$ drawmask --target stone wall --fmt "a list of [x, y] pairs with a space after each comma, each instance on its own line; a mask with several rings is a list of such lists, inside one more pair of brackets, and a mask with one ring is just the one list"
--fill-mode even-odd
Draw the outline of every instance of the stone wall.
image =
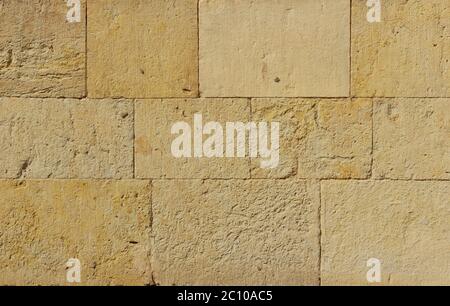
[[[450, 0], [381, 0], [381, 21], [369, 23], [367, 0], [81, 0], [80, 22], [67, 22], [68, 7], [65, 0], [0, 1], [0, 285], [67, 285], [67, 261], [73, 257], [81, 262], [81, 285], [368, 285], [369, 258], [380, 259], [382, 285], [450, 285]], [[226, 158], [175, 158], [171, 153], [172, 125], [182, 120], [189, 122], [200, 112], [206, 121], [229, 122], [280, 122], [278, 166], [270, 169], [260, 168], [260, 157]]]

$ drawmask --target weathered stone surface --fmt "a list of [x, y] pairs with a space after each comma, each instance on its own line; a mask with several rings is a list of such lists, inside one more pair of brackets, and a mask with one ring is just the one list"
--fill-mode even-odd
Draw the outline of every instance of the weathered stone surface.
[[445, 97], [450, 95], [450, 13], [448, 0], [411, 0], [409, 1], [382, 1], [382, 19], [380, 23], [369, 23], [366, 18], [367, 10], [366, 1], [352, 1], [352, 93], [357, 96], [400, 97]]
[[[172, 142], [179, 134], [171, 135], [171, 129], [174, 124], [180, 121], [187, 122], [191, 127], [193, 134], [194, 128], [194, 114], [201, 114], [203, 118], [203, 125], [210, 121], [217, 121], [225, 127], [225, 122], [241, 122], [246, 123], [250, 121], [250, 102], [246, 99], [192, 99], [188, 100], [180, 99], [170, 99], [166, 100], [136, 100], [136, 142], [135, 146], [136, 176], [140, 178], [249, 178], [250, 163], [249, 158], [208, 158], [204, 157], [198, 158], [176, 158], [172, 155], [171, 148]], [[206, 134], [202, 139], [207, 139]]]
[[176, 0], [172, 1], [158, 0], [151, 1], [145, 0], [126, 1], [120, 0], [96, 0], [88, 3], [88, 96], [97, 98], [112, 97], [146, 98], [159, 97], [192, 97], [198, 95], [198, 40], [197, 17], [197, 0]]
[[374, 175], [378, 178], [409, 179], [450, 179], [450, 99], [380, 99], [375, 102], [374, 115]]
[[372, 129], [371, 125], [372, 105], [370, 100], [364, 99], [351, 100], [347, 99], [334, 100], [323, 99], [252, 99], [252, 121], [277, 121], [281, 123], [280, 132], [280, 166], [274, 169], [260, 169], [259, 164], [259, 159], [252, 159], [252, 178], [271, 177], [287, 177], [296, 175], [301, 178], [366, 178], [370, 175], [372, 142]]
[[236, 284], [241, 285], [276, 284], [318, 284], [319, 280], [319, 190], [318, 185], [296, 180], [159, 180], [153, 183], [153, 226], [152, 265], [155, 282], [163, 284], [196, 284], [221, 285]]
[[[68, 9], [64, 1], [44, 0], [17, 1], [13, 0], [6, 0], [0, 2], [0, 96], [57, 97], [82, 97], [85, 93], [85, 15], [82, 8], [81, 23], [69, 23], [65, 20]], [[85, 7], [85, 1], [83, 0], [81, 8]]]
[[150, 183], [143, 181], [62, 181], [49, 180], [45, 181], [0, 181], [0, 240], [0, 285], [66, 285], [66, 262], [71, 258], [78, 258], [81, 263], [81, 285], [142, 285], [151, 283], [151, 276], [149, 256], [150, 248], [149, 238], [150, 234]]
[[131, 178], [133, 174], [133, 106], [131, 102], [116, 100], [91, 100], [0, 98], [0, 178]]
[[370, 268], [366, 266], [368, 258], [378, 258], [381, 262], [382, 285], [439, 285], [450, 284], [449, 242], [450, 238], [450, 182], [388, 181], [327, 181], [322, 183], [322, 272], [322, 284], [355, 285], [367, 284], [366, 275]]
[[338, 97], [349, 96], [350, 0], [281, 0], [277, 1], [267, 0], [256, 1], [250, 0], [229, 1], [215, 0], [200, 0], [200, 89], [203, 96], [240, 97]]

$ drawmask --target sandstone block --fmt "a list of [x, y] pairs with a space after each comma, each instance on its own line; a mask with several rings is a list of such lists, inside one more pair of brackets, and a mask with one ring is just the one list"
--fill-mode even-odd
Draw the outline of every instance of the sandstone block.
[[43, 0], [17, 1], [13, 0], [6, 0], [0, 2], [0, 96], [54, 97], [81, 97], [85, 95], [85, 1], [81, 0], [81, 23], [69, 23], [66, 19], [68, 8], [65, 1]]
[[374, 175], [378, 178], [407, 179], [450, 179], [450, 99], [379, 99], [374, 104]]
[[369, 23], [366, 18], [368, 9], [365, 1], [352, 1], [352, 94], [361, 97], [446, 97], [450, 96], [450, 12], [448, 8], [448, 0], [436, 0], [382, 1], [381, 22]]
[[258, 159], [252, 159], [252, 178], [297, 176], [301, 178], [365, 178], [370, 175], [372, 142], [371, 118], [372, 114], [372, 105], [370, 100], [364, 99], [351, 100], [347, 99], [334, 100], [326, 99], [252, 99], [252, 121], [277, 121], [281, 123], [280, 130], [280, 166], [274, 169], [260, 169]]
[[66, 281], [66, 262], [71, 258], [79, 259], [81, 266], [81, 285], [143, 285], [151, 283], [151, 275], [149, 258], [150, 214], [150, 183], [143, 181], [63, 181], [48, 180], [44, 181], [0, 181], [0, 221], [0, 284], [7, 285], [70, 285]]
[[367, 262], [371, 257], [381, 261], [381, 285], [450, 285], [450, 269], [448, 251], [450, 235], [450, 182], [402, 181], [328, 181], [322, 183], [322, 285], [361, 285], [368, 284], [366, 277], [368, 271]]
[[0, 98], [0, 178], [131, 178], [133, 174], [133, 106], [131, 102], [116, 100], [91, 100]]
[[157, 0], [150, 1], [144, 0], [129, 1], [117, 0], [97, 0], [89, 2], [88, 7], [89, 22], [88, 27], [88, 91], [89, 97], [101, 98], [108, 97], [148, 98], [159, 97], [194, 97], [198, 95], [198, 40], [197, 17], [197, 0], [177, 0], [173, 1]]
[[[250, 102], [246, 99], [197, 99], [193, 100], [173, 99], [166, 100], [136, 100], [136, 142], [135, 146], [136, 166], [136, 176], [141, 178], [249, 178], [249, 157], [238, 158], [216, 157], [208, 158], [204, 156], [199, 158], [194, 157], [194, 145], [192, 141], [194, 130], [194, 114], [202, 114], [203, 125], [210, 121], [217, 121], [224, 127], [227, 122], [240, 122], [247, 123], [250, 119]], [[191, 128], [191, 157], [176, 158], [172, 153], [172, 143], [179, 134], [172, 134], [172, 126], [178, 122], [186, 122]], [[207, 139], [208, 135], [204, 135], [202, 139]]]
[[159, 180], [154, 182], [153, 207], [154, 222], [152, 264], [155, 281], [162, 284], [217, 285], [239, 285], [318, 284], [319, 280], [318, 268], [319, 256], [319, 226], [318, 222], [319, 197], [317, 184], [294, 180]]
[[212, 97], [338, 97], [349, 96], [350, 0], [281, 0], [277, 1], [267, 0], [256, 1], [250, 0], [200, 0], [200, 89], [203, 96]]

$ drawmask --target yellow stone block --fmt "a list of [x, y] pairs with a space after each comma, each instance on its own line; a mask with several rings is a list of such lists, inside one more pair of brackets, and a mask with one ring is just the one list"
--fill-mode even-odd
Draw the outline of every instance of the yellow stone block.
[[[450, 285], [449, 245], [450, 221], [450, 186], [449, 182], [389, 181], [327, 181], [322, 183], [321, 193], [322, 197], [322, 262], [321, 277], [323, 285], [362, 285], [369, 284], [367, 275], [369, 272], [369, 280], [373, 280], [373, 268], [379, 268], [381, 282], [370, 284], [393, 285]], [[368, 267], [368, 260], [373, 258], [379, 260], [380, 266], [373, 266], [371, 261]]]
[[80, 15], [80, 22], [69, 23], [66, 18], [69, 8], [65, 1], [41, 0], [18, 1], [14, 0], [5, 0], [0, 2], [0, 96], [49, 97], [81, 97], [85, 95], [85, 42], [86, 38], [85, 0], [81, 0]]
[[338, 99], [267, 99], [252, 99], [252, 120], [269, 122], [276, 121], [280, 122], [280, 165], [273, 169], [260, 169], [259, 164], [259, 159], [252, 159], [252, 178], [281, 178], [295, 176], [302, 178], [366, 178], [370, 175], [372, 142], [372, 102], [367, 99]]
[[130, 101], [118, 100], [39, 99], [9, 98], [0, 98], [0, 178], [31, 178], [35, 179], [56, 178], [133, 178], [133, 105]]
[[88, 95], [93, 98], [116, 97], [139, 98], [170, 97], [194, 97], [198, 95], [198, 51], [197, 0], [176, 0], [172, 1], [160, 0], [136, 0], [132, 1], [118, 0], [97, 0], [89, 2], [88, 7]]
[[200, 89], [203, 96], [210, 97], [343, 97], [349, 96], [350, 12], [350, 0], [261, 0], [257, 1], [249, 0], [200, 0]]
[[450, 179], [450, 99], [378, 99], [374, 104], [374, 174], [376, 178], [403, 179]]
[[153, 238], [152, 267], [156, 282], [165, 285], [310, 285], [319, 283], [319, 184], [295, 180], [158, 180], [153, 182]]
[[68, 283], [66, 264], [70, 258], [78, 259], [81, 266], [81, 285], [144, 285], [152, 283], [149, 258], [150, 248], [150, 206], [151, 190], [149, 182], [141, 181], [107, 181], [48, 180], [44, 181], [0, 181], [0, 256], [0, 285], [70, 285], [79, 283]]
[[381, 1], [381, 22], [368, 23], [366, 15], [369, 9], [364, 0], [352, 1], [352, 94], [359, 97], [450, 97], [450, 15], [448, 0]]
[[[248, 157], [241, 157], [227, 158], [227, 156], [207, 158], [203, 153], [201, 157], [194, 157], [195, 146], [203, 148], [203, 141], [197, 145], [193, 142], [194, 134], [194, 118], [196, 114], [202, 116], [202, 127], [212, 120], [222, 125], [224, 134], [222, 138], [225, 142], [226, 122], [239, 122], [246, 123], [250, 121], [250, 102], [246, 99], [177, 99], [159, 100], [136, 100], [136, 138], [135, 145], [136, 177], [141, 178], [249, 178], [250, 161]], [[172, 127], [178, 122], [184, 122], [190, 126], [190, 147], [191, 157], [175, 157], [172, 152], [172, 143], [179, 137], [179, 133], [172, 134]], [[203, 140], [207, 139], [209, 135], [203, 135]]]

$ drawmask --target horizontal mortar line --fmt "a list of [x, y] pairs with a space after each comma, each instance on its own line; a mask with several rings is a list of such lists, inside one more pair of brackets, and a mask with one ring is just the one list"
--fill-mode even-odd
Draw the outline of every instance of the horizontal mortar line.
[[376, 179], [370, 178], [366, 179], [350, 178], [310, 178], [289, 177], [287, 178], [53, 178], [55, 179], [49, 178], [0, 178], [0, 181], [15, 181], [19, 182], [30, 181], [93, 181], [106, 182], [111, 181], [115, 182], [128, 181], [145, 181], [149, 182], [156, 181], [187, 181], [192, 180], [215, 181], [249, 180], [262, 181], [287, 181], [292, 180], [316, 182], [329, 181], [338, 181], [373, 182], [392, 181], [415, 182], [450, 182], [450, 179]]
[[259, 97], [255, 96], [251, 97], [145, 97], [147, 98], [141, 97], [136, 98], [134, 97], [106, 97], [102, 98], [86, 97], [43, 97], [21, 96], [0, 96], [0, 98], [19, 99], [40, 99], [44, 100], [48, 99], [55, 99], [60, 100], [64, 99], [79, 100], [190, 100], [213, 99], [325, 99], [370, 99], [450, 99], [450, 97], [429, 97], [421, 96], [423, 97], [415, 96], [352, 96], [330, 97], [317, 97], [298, 96], [294, 97], [284, 96], [271, 96]]
[[63, 181], [114, 181], [118, 182], [123, 181], [174, 181], [197, 180], [221, 181], [244, 180], [256, 180], [277, 181], [288, 180], [311, 181], [315, 181], [319, 182], [321, 180], [316, 178], [312, 178], [308, 179], [295, 177], [281, 178], [249, 178], [251, 177], [243, 178], [181, 178], [135, 178], [129, 177], [131, 178], [53, 178], [41, 178], [43, 179], [35, 178], [0, 178], [0, 181]]
[[324, 97], [316, 96], [222, 96], [224, 97], [218, 96], [202, 96], [199, 98], [206, 99], [348, 99], [352, 97], [350, 96], [322, 96]]
[[230, 97], [205, 97], [201, 96], [195, 97], [101, 97], [103, 98], [95, 97], [43, 97], [21, 96], [0, 96], [0, 98], [6, 98], [37, 99], [62, 99], [85, 100], [87, 99], [92, 100], [109, 100], [107, 99], [118, 100], [120, 99], [125, 100], [189, 100], [212, 99], [348, 99], [353, 98], [349, 96], [335, 97], [305, 97], [297, 96], [299, 97], [279, 96], [268, 96], [260, 97], [256, 96], [250, 97]]
[[449, 99], [450, 97], [443, 96], [435, 97], [417, 96], [366, 96], [368, 97], [362, 96], [352, 96], [352, 98], [361, 99]]
[[103, 182], [112, 181], [116, 182], [125, 181], [151, 181], [151, 179], [138, 179], [130, 177], [131, 178], [41, 178], [43, 179], [37, 178], [0, 178], [0, 181], [15, 181], [19, 182], [34, 181], [96, 181]]
[[414, 182], [450, 182], [450, 178], [448, 179], [417, 179], [389, 178], [374, 178], [362, 179], [352, 178], [348, 179], [342, 178], [323, 178], [325, 179], [320, 179], [320, 181], [361, 181], [374, 182], [389, 181], [393, 181]]
[[40, 99], [44, 100], [48, 99], [61, 100], [66, 99], [77, 100], [81, 100], [90, 99], [86, 97], [42, 97], [24, 96], [0, 96], [0, 100], [1, 98], [16, 99]]

